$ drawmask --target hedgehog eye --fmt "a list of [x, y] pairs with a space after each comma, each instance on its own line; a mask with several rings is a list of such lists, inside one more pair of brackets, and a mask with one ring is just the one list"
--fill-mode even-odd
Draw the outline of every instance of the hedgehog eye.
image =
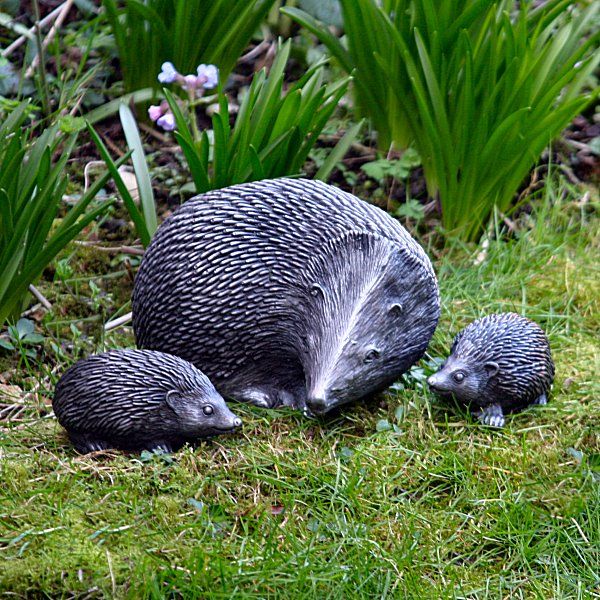
[[466, 376], [464, 372], [460, 371], [456, 371], [452, 376], [455, 382], [456, 381], [458, 383], [462, 383]]
[[317, 283], [313, 283], [310, 289], [310, 294], [314, 297], [321, 296], [319, 297], [324, 298], [325, 294], [325, 291], [322, 286]]
[[202, 410], [205, 415], [208, 416], [212, 415], [214, 411], [213, 407], [210, 405], [205, 405]]
[[376, 349], [370, 349], [366, 354], [364, 358], [364, 363], [369, 363], [375, 360], [380, 357], [380, 352]]
[[395, 302], [390, 305], [389, 310], [390, 314], [394, 315], [392, 316], [397, 316], [401, 315], [403, 311], [403, 307], [401, 303]]

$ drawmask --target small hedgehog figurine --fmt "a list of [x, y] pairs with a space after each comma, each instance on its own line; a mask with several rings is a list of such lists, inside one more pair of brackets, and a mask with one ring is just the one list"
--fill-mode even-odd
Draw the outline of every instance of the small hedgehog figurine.
[[521, 410], [531, 404], [546, 404], [548, 393], [554, 378], [554, 367], [547, 338], [542, 330], [536, 323], [515, 313], [501, 313], [486, 316], [471, 323], [455, 337], [450, 355], [437, 372], [427, 379], [430, 389], [441, 396], [452, 396], [460, 402], [471, 407], [475, 416], [484, 424], [495, 427], [501, 427], [505, 424], [504, 414]]
[[83, 453], [111, 448], [128, 450], [159, 449], [168, 452], [181, 447], [184, 443], [234, 430], [242, 424], [242, 420], [232, 413], [207, 377], [191, 364], [178, 357], [159, 352], [143, 350], [119, 350], [91, 356], [78, 362], [67, 370], [57, 384], [53, 404], [53, 408], [59, 422], [67, 431], [77, 450]]

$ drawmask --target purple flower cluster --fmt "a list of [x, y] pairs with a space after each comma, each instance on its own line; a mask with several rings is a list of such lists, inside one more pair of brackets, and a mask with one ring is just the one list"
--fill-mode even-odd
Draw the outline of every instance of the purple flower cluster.
[[[185, 76], [179, 73], [171, 62], [166, 62], [162, 64], [161, 71], [158, 76], [158, 82], [165, 84], [176, 83], [190, 95], [190, 100], [194, 97], [201, 97], [206, 89], [212, 89], [216, 87], [218, 83], [218, 68], [214, 65], [210, 65], [202, 64], [198, 66], [196, 75], [190, 74]], [[160, 105], [153, 105], [148, 109], [148, 113], [151, 120], [155, 122], [163, 129], [167, 131], [173, 131], [176, 125], [174, 116], [170, 110], [167, 101], [162, 101]]]

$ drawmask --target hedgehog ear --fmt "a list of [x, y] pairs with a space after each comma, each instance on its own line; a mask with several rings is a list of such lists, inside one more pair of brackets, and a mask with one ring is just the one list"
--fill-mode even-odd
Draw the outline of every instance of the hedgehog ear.
[[487, 361], [489, 362], [485, 362], [483, 366], [486, 371], [489, 378], [491, 378], [495, 376], [499, 370], [499, 366], [497, 362], [491, 361]]
[[165, 400], [167, 405], [176, 413], [178, 412], [177, 407], [178, 407], [179, 393], [177, 390], [171, 390], [166, 393]]

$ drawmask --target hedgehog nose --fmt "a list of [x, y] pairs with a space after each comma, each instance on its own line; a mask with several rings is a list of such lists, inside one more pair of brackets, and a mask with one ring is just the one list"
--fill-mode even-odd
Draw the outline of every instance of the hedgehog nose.
[[233, 421], [233, 426], [236, 428], [240, 427], [242, 425], [242, 421], [241, 418], [237, 417], [235, 417]]
[[435, 374], [433, 375], [432, 375], [427, 379], [427, 383], [432, 390], [435, 391], [440, 388], [439, 387], [439, 382]]
[[308, 399], [306, 403], [310, 410], [315, 414], [323, 414], [327, 409], [327, 405], [326, 398], [323, 394], [318, 396], [314, 396]]

